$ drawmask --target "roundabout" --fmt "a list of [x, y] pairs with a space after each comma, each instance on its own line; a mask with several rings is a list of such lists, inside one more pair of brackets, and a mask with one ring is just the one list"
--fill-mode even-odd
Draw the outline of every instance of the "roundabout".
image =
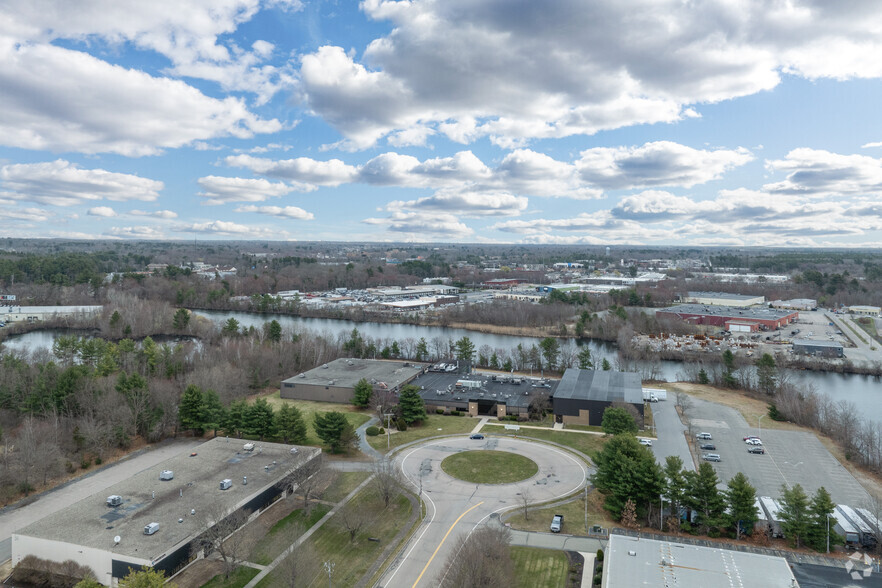
[[[394, 459], [407, 483], [426, 503], [424, 522], [383, 577], [379, 585], [414, 587], [439, 585], [446, 560], [457, 547], [459, 539], [471, 533], [474, 528], [503, 511], [523, 506], [525, 500], [530, 504], [546, 502], [569, 495], [583, 487], [589, 472], [585, 462], [568, 452], [545, 444], [517, 439], [492, 436], [482, 440], [474, 440], [467, 437], [438, 439], [405, 449]], [[484, 468], [479, 464], [492, 464], [492, 472], [488, 473], [491, 466]], [[493, 483], [479, 482], [489, 478]], [[452, 470], [457, 478], [447, 473]]]

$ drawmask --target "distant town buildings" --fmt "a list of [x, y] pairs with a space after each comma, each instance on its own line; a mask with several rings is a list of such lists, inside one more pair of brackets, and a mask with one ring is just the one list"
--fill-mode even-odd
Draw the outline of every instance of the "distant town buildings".
[[770, 307], [778, 309], [788, 309], [804, 311], [809, 311], [814, 310], [818, 307], [817, 300], [811, 299], [794, 299], [790, 300], [777, 300], [770, 302]]

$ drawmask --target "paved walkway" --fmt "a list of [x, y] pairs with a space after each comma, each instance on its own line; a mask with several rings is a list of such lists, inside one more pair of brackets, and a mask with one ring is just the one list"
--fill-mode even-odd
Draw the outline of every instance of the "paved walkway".
[[319, 529], [347, 503], [365, 487], [372, 481], [374, 476], [372, 475], [351, 492], [331, 510], [276, 558], [273, 562], [266, 566], [244, 587], [247, 588], [253, 588], [279, 565], [281, 564], [283, 560], [305, 541], [308, 539]]
[[581, 588], [593, 588], [593, 576], [594, 564], [596, 557], [596, 551], [594, 552], [579, 552], [584, 561], [582, 571]]
[[478, 433], [482, 428], [485, 425], [489, 422], [489, 418], [487, 417], [483, 417], [479, 422], [473, 429], [470, 434], [473, 434]]
[[[559, 429], [555, 424], [554, 428], [516, 424], [523, 429], [531, 429], [547, 431], [557, 430], [569, 433], [590, 434], [588, 435], [604, 436], [606, 433], [595, 431], [590, 431], [570, 429], [561, 428]], [[505, 426], [513, 424], [511, 423], [488, 422], [484, 424], [491, 426]]]
[[599, 549], [605, 549], [608, 541], [584, 536], [575, 536], [563, 534], [534, 532], [515, 530], [511, 530], [511, 545], [548, 549], [594, 553]]
[[676, 408], [677, 392], [669, 391], [667, 400], [652, 404], [653, 415], [656, 431], [656, 438], [653, 442], [651, 449], [655, 456], [658, 463], [663, 466], [667, 456], [679, 456], [687, 470], [696, 470], [694, 460], [685, 436], [687, 428], [682, 422]]
[[356, 429], [356, 433], [359, 439], [359, 449], [368, 457], [374, 460], [380, 460], [384, 458], [383, 454], [373, 448], [368, 442], [366, 436], [366, 429], [371, 426], [375, 426], [379, 424], [379, 419], [374, 416], [368, 421]]

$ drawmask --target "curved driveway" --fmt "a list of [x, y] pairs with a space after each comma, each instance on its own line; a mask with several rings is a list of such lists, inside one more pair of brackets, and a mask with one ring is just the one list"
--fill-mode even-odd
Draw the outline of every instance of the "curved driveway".
[[[380, 581], [379, 585], [409, 587], [439, 585], [444, 564], [461, 537], [468, 534], [492, 514], [520, 506], [523, 493], [528, 493], [530, 503], [546, 502], [570, 494], [584, 486], [588, 470], [586, 464], [568, 452], [539, 443], [491, 436], [483, 440], [472, 440], [465, 437], [436, 440], [403, 451], [396, 459], [397, 464], [417, 492], [421, 489], [427, 508], [425, 520], [406, 547]], [[441, 470], [440, 463], [447, 456], [464, 451], [481, 449], [512, 452], [532, 459], [539, 467], [537, 474], [519, 483], [490, 485], [477, 485], [452, 478]]]

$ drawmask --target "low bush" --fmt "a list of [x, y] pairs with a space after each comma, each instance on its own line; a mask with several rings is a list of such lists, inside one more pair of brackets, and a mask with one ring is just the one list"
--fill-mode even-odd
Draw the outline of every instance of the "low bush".
[[443, 408], [436, 408], [436, 414], [442, 415], [445, 413], [445, 409]]
[[380, 430], [378, 427], [374, 426], [370, 426], [366, 428], [365, 432], [367, 436], [376, 436], [380, 434]]
[[604, 558], [604, 552], [602, 549], [598, 549], [596, 555], [596, 561], [598, 562], [602, 562]]

